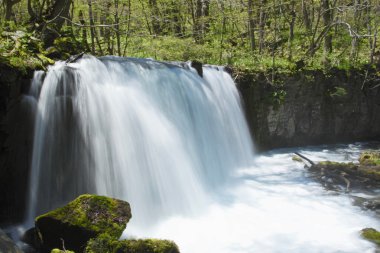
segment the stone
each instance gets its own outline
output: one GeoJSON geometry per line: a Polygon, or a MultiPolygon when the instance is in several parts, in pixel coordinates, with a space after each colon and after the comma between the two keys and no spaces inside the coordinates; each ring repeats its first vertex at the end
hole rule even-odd
{"type": "Polygon", "coordinates": [[[22,249],[21,251],[14,242],[0,229],[0,252],[9,253],[22,253],[22,249]]]}
{"type": "Polygon", "coordinates": [[[40,238],[43,249],[49,251],[55,248],[59,249],[63,248],[77,252],[82,252],[85,246],[90,239],[105,233],[116,240],[120,237],[132,215],[129,203],[116,199],[100,196],[86,194],[80,196],[76,199],[65,206],[42,215],[36,218],[35,225],[40,238]]]}
{"type": "Polygon", "coordinates": [[[363,151],[360,156],[359,161],[361,165],[374,166],[380,165],[380,151],[363,151]]]}
{"type": "Polygon", "coordinates": [[[177,245],[173,242],[168,240],[148,239],[131,239],[118,241],[111,238],[108,235],[104,234],[97,238],[91,239],[87,245],[85,253],[101,253],[105,252],[114,253],[178,253],[180,252],[177,245]]]}
{"type": "Polygon", "coordinates": [[[361,236],[366,239],[380,246],[380,232],[372,228],[366,228],[361,231],[361,236]]]}

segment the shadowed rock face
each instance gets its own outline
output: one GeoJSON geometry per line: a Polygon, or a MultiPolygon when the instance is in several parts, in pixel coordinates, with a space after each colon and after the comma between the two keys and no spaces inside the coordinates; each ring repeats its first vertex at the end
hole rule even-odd
{"type": "Polygon", "coordinates": [[[375,88],[375,85],[368,76],[366,80],[364,70],[355,70],[351,71],[333,70],[327,74],[320,71],[305,71],[276,76],[277,84],[271,85],[268,78],[262,73],[240,73],[237,77],[237,83],[242,96],[250,129],[256,145],[261,149],[268,149],[282,147],[323,144],[341,142],[348,142],[380,139],[380,88],[375,88]]]}
{"type": "Polygon", "coordinates": [[[66,249],[73,250],[76,252],[82,252],[86,244],[90,239],[102,234],[106,233],[116,240],[120,237],[125,228],[127,223],[132,216],[130,207],[127,202],[106,197],[91,195],[82,195],[65,206],[52,211],[36,218],[36,228],[41,240],[43,250],[50,250],[54,248],[61,248],[64,243],[66,249]]]}
{"type": "Polygon", "coordinates": [[[28,183],[34,128],[34,112],[36,103],[32,101],[32,99],[26,95],[29,89],[33,73],[25,73],[20,70],[14,69],[6,65],[0,64],[0,190],[1,194],[0,199],[0,224],[7,224],[20,221],[23,217],[23,210],[25,210],[26,200],[26,194],[28,183]]]}

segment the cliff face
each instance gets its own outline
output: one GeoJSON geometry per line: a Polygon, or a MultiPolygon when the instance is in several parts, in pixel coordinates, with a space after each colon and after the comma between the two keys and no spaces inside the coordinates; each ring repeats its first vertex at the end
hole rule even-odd
{"type": "Polygon", "coordinates": [[[380,140],[380,87],[376,87],[380,83],[380,79],[374,70],[367,71],[363,70],[349,71],[333,70],[327,74],[320,71],[304,71],[291,75],[283,75],[276,78],[276,85],[271,85],[270,78],[261,73],[245,73],[238,75],[237,82],[243,101],[249,126],[256,146],[261,150],[274,148],[328,143],[376,140],[380,140]]]}
{"type": "Polygon", "coordinates": [[[0,64],[0,190],[1,194],[0,199],[0,224],[21,221],[23,217],[23,210],[25,210],[29,173],[34,127],[34,119],[36,104],[31,98],[25,95],[28,92],[33,71],[21,71],[6,65],[0,64]]]}

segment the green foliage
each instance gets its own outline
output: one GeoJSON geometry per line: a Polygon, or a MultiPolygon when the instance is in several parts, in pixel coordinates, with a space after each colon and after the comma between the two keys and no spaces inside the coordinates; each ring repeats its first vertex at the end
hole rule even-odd
{"type": "Polygon", "coordinates": [[[332,92],[330,92],[330,97],[345,97],[347,94],[347,90],[343,87],[339,87],[335,86],[334,88],[336,89],[332,92]]]}
{"type": "Polygon", "coordinates": [[[18,69],[25,73],[30,70],[43,69],[46,65],[55,63],[54,61],[44,55],[43,52],[44,52],[41,40],[40,40],[34,36],[34,33],[27,32],[20,30],[16,30],[14,31],[1,31],[0,39],[0,43],[3,45],[0,49],[0,61],[18,69]]]}
{"type": "MultiPolygon", "coordinates": [[[[228,65],[241,69],[248,69],[266,72],[273,70],[277,73],[294,73],[300,69],[323,70],[330,68],[344,69],[359,68],[369,64],[370,54],[379,49],[372,49],[380,19],[375,5],[370,5],[370,1],[365,1],[360,5],[347,0],[331,1],[330,4],[337,4],[331,9],[339,9],[331,20],[343,21],[333,26],[326,32],[319,0],[303,5],[301,1],[255,1],[250,17],[246,1],[235,0],[227,1],[204,1],[196,0],[192,1],[184,0],[173,1],[169,0],[145,1],[135,0],[92,0],[91,13],[87,0],[74,1],[70,18],[61,30],[53,31],[59,35],[54,42],[54,49],[41,49],[42,43],[26,37],[20,43],[27,46],[19,49],[27,54],[39,53],[61,59],[86,50],[96,55],[118,54],[122,56],[154,58],[158,60],[175,61],[197,60],[211,64],[228,65]],[[332,35],[332,52],[327,54],[323,51],[324,35],[332,35]],[[296,15],[292,36],[291,32],[292,7],[296,15]],[[251,17],[255,25],[251,36],[248,24],[251,17]],[[359,35],[371,34],[357,38],[357,44],[353,43],[353,31],[359,35]],[[304,12],[311,23],[311,30],[306,26],[304,12]],[[262,13],[265,18],[261,25],[260,17],[262,13]],[[303,66],[297,66],[295,62],[302,62],[303,66]],[[90,29],[90,19],[95,24],[90,29]],[[344,24],[350,24],[351,30],[344,24]]],[[[30,25],[30,19],[27,9],[27,0],[14,5],[12,21],[2,21],[0,27],[4,31],[11,31],[21,30],[41,39],[47,30],[54,28],[52,21],[46,16],[55,0],[50,1],[32,1],[32,8],[42,13],[40,19],[30,25]],[[41,2],[46,4],[41,7],[41,2]]],[[[13,52],[14,42],[8,39],[2,39],[1,55],[13,52]]],[[[13,64],[20,64],[27,57],[13,54],[4,57],[19,57],[19,60],[12,59],[13,64]]]]}
{"type": "Polygon", "coordinates": [[[286,91],[284,90],[277,90],[272,93],[272,102],[276,105],[280,105],[284,102],[286,95],[286,91]]]}

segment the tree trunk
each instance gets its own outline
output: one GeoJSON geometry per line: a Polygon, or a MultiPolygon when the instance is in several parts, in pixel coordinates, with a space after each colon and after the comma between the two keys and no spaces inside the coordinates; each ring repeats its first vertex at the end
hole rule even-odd
{"type": "MultiPolygon", "coordinates": [[[[330,5],[330,0],[322,0],[322,12],[323,23],[325,27],[327,27],[331,25],[333,19],[332,14],[332,9],[330,5]]],[[[324,60],[325,64],[328,64],[329,63],[328,56],[331,54],[332,50],[332,36],[330,30],[329,32],[330,28],[327,32],[327,33],[324,38],[324,60]]]]}
{"type": "Polygon", "coordinates": [[[310,18],[309,13],[307,6],[306,0],[302,0],[301,5],[302,3],[302,9],[303,19],[307,32],[311,33],[310,32],[312,31],[312,27],[310,18]]]}
{"type": "Polygon", "coordinates": [[[194,22],[195,20],[193,31],[196,42],[200,42],[201,40],[202,34],[201,29],[202,31],[201,17],[202,19],[202,0],[196,0],[195,16],[194,14],[195,19],[194,22]]]}
{"type": "Polygon", "coordinates": [[[115,7],[115,12],[114,16],[116,27],[116,36],[117,50],[118,56],[121,56],[121,43],[119,27],[120,20],[119,19],[119,9],[118,11],[119,5],[119,1],[117,0],[114,1],[115,7]]]}
{"type": "Polygon", "coordinates": [[[262,52],[265,46],[265,27],[266,15],[265,8],[267,0],[260,0],[259,9],[259,53],[263,53],[262,52]]]}
{"type": "Polygon", "coordinates": [[[52,45],[55,39],[60,36],[60,31],[63,25],[66,20],[65,19],[70,17],[70,7],[72,3],[72,0],[56,0],[52,3],[52,7],[49,10],[48,15],[45,16],[46,21],[43,34],[42,35],[45,46],[49,46],[52,45]]]}
{"type": "Polygon", "coordinates": [[[151,20],[153,32],[156,35],[160,35],[162,31],[161,30],[161,23],[159,19],[159,9],[157,4],[157,0],[149,0],[149,5],[151,9],[151,20]]]}
{"type": "MultiPolygon", "coordinates": [[[[85,46],[86,50],[86,51],[90,51],[90,48],[88,44],[87,37],[87,31],[83,26],[82,31],[82,41],[85,46]]],[[[81,25],[84,26],[86,25],[86,23],[84,19],[84,16],[82,10],[80,10],[79,13],[79,20],[81,25]]]]}
{"type": "MultiPolygon", "coordinates": [[[[351,45],[350,58],[350,62],[352,63],[356,62],[358,52],[359,38],[358,39],[355,35],[354,37],[352,37],[351,45]]],[[[360,5],[360,0],[355,0],[354,3],[354,29],[357,30],[359,25],[359,18],[360,12],[359,8],[361,8],[360,5]]]]}
{"type": "Polygon", "coordinates": [[[289,26],[289,37],[288,44],[289,56],[289,60],[293,59],[292,58],[292,49],[294,37],[294,29],[296,18],[295,6],[295,2],[296,1],[292,0],[290,4],[291,5],[291,9],[290,14],[291,18],[289,26]]]}
{"type": "Polygon", "coordinates": [[[248,31],[250,42],[250,46],[252,51],[254,51],[256,49],[255,36],[254,29],[255,31],[255,21],[253,13],[253,0],[248,0],[248,31]]]}
{"type": "Polygon", "coordinates": [[[95,54],[95,32],[94,23],[92,7],[92,0],[87,0],[88,6],[90,24],[91,28],[90,26],[91,45],[91,53],[94,54],[95,54]]]}
{"type": "Polygon", "coordinates": [[[22,0],[6,0],[4,1],[5,7],[5,20],[9,21],[11,19],[12,15],[12,7],[16,4],[20,2],[22,0]]]}

